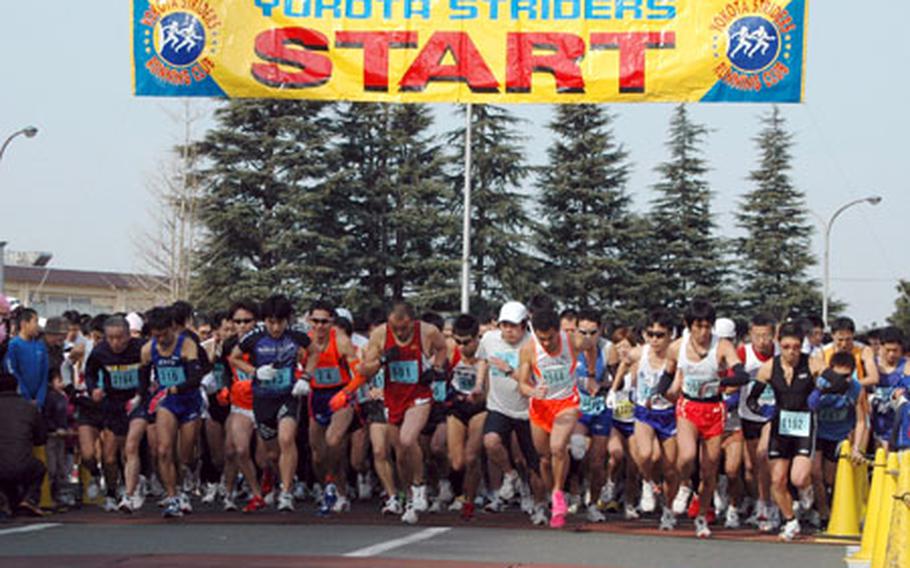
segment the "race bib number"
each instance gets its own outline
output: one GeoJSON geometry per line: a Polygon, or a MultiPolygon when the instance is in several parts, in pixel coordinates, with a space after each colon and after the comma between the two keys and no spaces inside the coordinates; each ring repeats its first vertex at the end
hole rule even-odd
{"type": "Polygon", "coordinates": [[[156,374],[158,382],[161,387],[168,388],[182,385],[186,382],[185,369],[181,366],[171,366],[167,367],[156,367],[156,374]]]}
{"type": "Polygon", "coordinates": [[[260,381],[258,386],[262,389],[272,391],[282,391],[289,390],[293,381],[293,368],[282,368],[277,370],[277,374],[273,380],[266,382],[260,381]]]}
{"type": "Polygon", "coordinates": [[[322,386],[333,386],[341,384],[341,377],[340,370],[335,367],[330,367],[328,368],[317,368],[314,372],[314,379],[316,384],[322,386]]]}
{"type": "Polygon", "coordinates": [[[692,377],[686,376],[683,382],[683,392],[688,398],[701,399],[716,398],[719,393],[719,381],[713,378],[708,378],[696,376],[692,377]]]}
{"type": "Polygon", "coordinates": [[[431,385],[433,396],[433,400],[436,402],[445,402],[447,395],[447,383],[444,381],[433,381],[431,385]]]}
{"type": "Polygon", "coordinates": [[[826,422],[840,422],[844,421],[848,418],[849,412],[849,408],[825,407],[818,410],[818,417],[819,421],[826,422]]]}
{"type": "Polygon", "coordinates": [[[618,421],[625,422],[629,422],[633,420],[634,416],[634,405],[631,399],[626,394],[625,396],[621,393],[617,393],[616,403],[613,412],[613,418],[618,421]]]}
{"type": "Polygon", "coordinates": [[[477,382],[477,377],[476,370],[472,369],[468,370],[469,369],[456,368],[453,373],[453,382],[455,389],[464,394],[469,394],[475,389],[477,382]]]}
{"type": "Polygon", "coordinates": [[[139,373],[138,369],[129,369],[127,370],[108,370],[111,387],[116,390],[127,390],[139,388],[139,373]]]}
{"type": "Polygon", "coordinates": [[[569,372],[568,367],[562,365],[546,368],[541,370],[542,379],[550,392],[555,392],[560,391],[572,386],[573,379],[569,372]]]}
{"type": "Polygon", "coordinates": [[[419,370],[417,361],[393,361],[388,364],[391,382],[406,384],[417,384],[419,379],[419,370]]]}
{"type": "Polygon", "coordinates": [[[794,411],[780,410],[779,425],[778,430],[781,435],[791,437],[800,437],[802,438],[809,437],[811,430],[811,413],[802,411],[794,411]]]}
{"type": "Polygon", "coordinates": [[[385,377],[384,372],[381,368],[377,373],[371,380],[371,384],[373,388],[378,389],[384,389],[385,383],[385,377]]]}
{"type": "Polygon", "coordinates": [[[589,415],[598,415],[605,411],[606,407],[605,397],[601,396],[592,396],[581,390],[579,390],[580,404],[580,409],[581,413],[589,415]]]}

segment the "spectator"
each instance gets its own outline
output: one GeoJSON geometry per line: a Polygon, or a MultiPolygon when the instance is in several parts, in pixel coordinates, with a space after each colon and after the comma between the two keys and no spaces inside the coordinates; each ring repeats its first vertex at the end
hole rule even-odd
{"type": "Polygon", "coordinates": [[[59,503],[60,492],[66,481],[67,471],[66,448],[66,437],[68,433],[68,400],[63,379],[59,374],[54,374],[51,379],[50,386],[44,409],[44,415],[48,434],[48,438],[46,450],[48,475],[54,500],[59,503]]]}
{"type": "Polygon", "coordinates": [[[0,293],[0,364],[4,361],[9,342],[11,338],[11,325],[10,321],[11,313],[11,306],[6,296],[0,293]]]}
{"type": "Polygon", "coordinates": [[[48,319],[44,327],[42,337],[47,348],[49,365],[49,373],[45,380],[49,381],[53,374],[60,373],[63,368],[66,357],[65,348],[66,338],[69,332],[69,325],[66,319],[59,317],[53,317],[48,319]]]}
{"type": "Polygon", "coordinates": [[[32,402],[40,408],[43,407],[47,391],[49,372],[49,361],[47,347],[44,341],[39,338],[40,330],[37,312],[29,308],[21,309],[18,320],[19,334],[10,341],[4,365],[5,369],[17,379],[19,392],[25,400],[32,402]]]}
{"type": "MultiPolygon", "coordinates": [[[[43,464],[32,455],[33,447],[45,444],[47,437],[44,421],[35,406],[24,400],[17,392],[17,379],[13,375],[0,372],[0,495],[5,496],[7,503],[39,516],[43,516],[43,512],[38,508],[41,484],[46,470],[43,464]]],[[[37,315],[33,323],[37,328],[37,315]]]]}

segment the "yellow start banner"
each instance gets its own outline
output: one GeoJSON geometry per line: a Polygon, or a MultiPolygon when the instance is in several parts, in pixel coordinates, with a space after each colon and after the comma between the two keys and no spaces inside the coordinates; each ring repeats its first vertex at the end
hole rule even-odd
{"type": "Polygon", "coordinates": [[[553,103],[610,102],[801,102],[803,95],[807,0],[133,0],[133,70],[135,94],[142,96],[314,99],[395,102],[553,103]]]}

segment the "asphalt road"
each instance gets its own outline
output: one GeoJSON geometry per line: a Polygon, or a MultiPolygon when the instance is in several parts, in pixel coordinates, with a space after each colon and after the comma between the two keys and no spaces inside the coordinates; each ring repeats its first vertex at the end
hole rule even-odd
{"type": "Polygon", "coordinates": [[[415,568],[538,566],[606,566],[612,568],[758,568],[793,567],[806,568],[844,566],[845,544],[819,544],[811,539],[786,544],[746,531],[717,531],[714,540],[696,540],[686,524],[671,535],[656,533],[653,521],[615,522],[595,526],[579,523],[560,531],[532,528],[521,514],[479,515],[476,522],[466,526],[453,515],[426,515],[418,526],[405,526],[364,509],[325,520],[305,511],[287,515],[272,513],[243,516],[203,511],[178,521],[163,521],[153,508],[132,516],[107,514],[92,509],[55,516],[29,523],[0,524],[0,567],[23,566],[113,566],[132,568],[162,566],[223,567],[227,565],[262,566],[364,567],[415,568]]]}

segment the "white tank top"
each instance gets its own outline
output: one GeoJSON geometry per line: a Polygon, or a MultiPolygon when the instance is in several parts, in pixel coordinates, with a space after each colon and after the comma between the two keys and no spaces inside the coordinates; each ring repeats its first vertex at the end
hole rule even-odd
{"type": "MultiPolygon", "coordinates": [[[[740,397],[738,407],[738,413],[741,418],[755,422],[766,422],[771,418],[766,418],[762,415],[754,412],[748,407],[747,402],[748,397],[755,385],[758,372],[763,363],[758,357],[751,343],[745,346],[746,361],[743,366],[745,370],[750,376],[750,381],[740,389],[740,397]]],[[[764,389],[758,401],[762,407],[772,407],[776,404],[773,390],[770,386],[764,389]]],[[[775,344],[775,355],[778,354],[778,349],[775,344]]]]}
{"type": "Polygon", "coordinates": [[[690,341],[687,337],[680,349],[678,359],[678,368],[682,371],[683,381],[682,392],[687,399],[696,400],[720,400],[720,378],[718,374],[717,350],[719,342],[718,336],[712,334],[710,346],[704,359],[696,362],[689,360],[687,353],[690,341]]]}
{"type": "Polygon", "coordinates": [[[534,377],[536,381],[542,381],[547,387],[546,400],[561,400],[569,398],[574,395],[576,391],[574,373],[576,360],[572,355],[568,337],[564,332],[560,332],[560,349],[556,355],[549,355],[534,335],[535,353],[534,377]]]}
{"type": "MultiPolygon", "coordinates": [[[[665,369],[666,365],[656,369],[651,366],[649,359],[651,349],[649,344],[645,344],[642,348],[636,375],[636,404],[644,406],[648,399],[652,396],[665,369]]],[[[652,409],[657,410],[663,410],[673,407],[673,403],[669,402],[664,396],[659,396],[652,401],[652,409]]]]}

